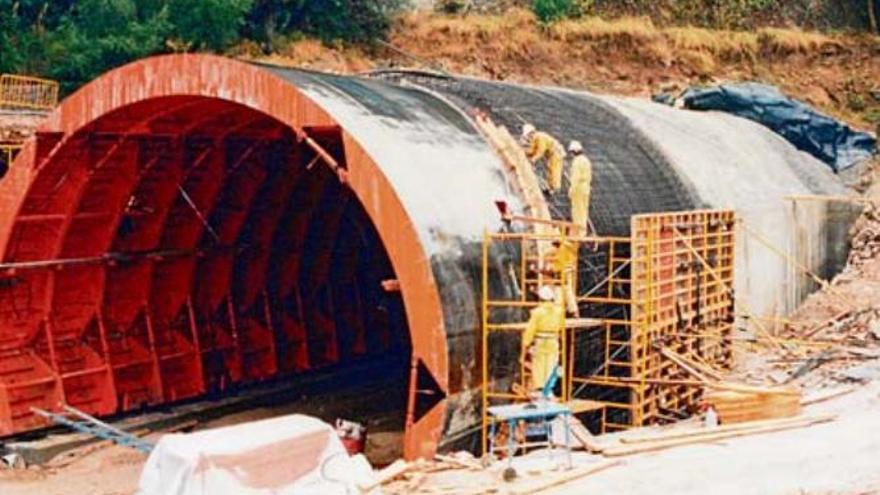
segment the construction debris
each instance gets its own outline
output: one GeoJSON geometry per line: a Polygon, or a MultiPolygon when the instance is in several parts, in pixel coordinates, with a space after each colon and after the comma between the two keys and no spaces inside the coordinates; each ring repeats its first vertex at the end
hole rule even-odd
{"type": "Polygon", "coordinates": [[[851,244],[851,249],[849,254],[847,271],[857,270],[868,261],[876,259],[880,253],[880,206],[873,202],[868,202],[865,206],[861,217],[858,219],[853,228],[856,233],[853,237],[851,244]]]}

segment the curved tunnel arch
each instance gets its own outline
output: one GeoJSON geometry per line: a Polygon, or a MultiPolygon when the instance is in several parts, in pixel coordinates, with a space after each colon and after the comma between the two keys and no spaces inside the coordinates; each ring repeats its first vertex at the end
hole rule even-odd
{"type": "MultiPolygon", "coordinates": [[[[149,403],[188,397],[242,378],[259,380],[282,370],[291,371],[338,361],[340,352],[364,352],[364,334],[353,337],[341,351],[336,337],[317,341],[332,344],[316,350],[302,324],[278,322],[297,349],[278,350],[278,361],[264,357],[274,342],[270,329],[274,313],[268,309],[267,288],[301,312],[306,298],[319,307],[328,286],[305,295],[296,289],[300,277],[324,281],[345,276],[320,252],[332,251],[337,237],[316,235],[311,223],[357,226],[367,220],[400,284],[414,363],[422,363],[444,395],[448,389],[447,346],[441,303],[428,256],[408,214],[389,181],[361,144],[329,114],[286,80],[258,67],[211,56],[170,56],[144,60],[109,73],[72,95],[55,111],[0,185],[0,198],[17,213],[0,216],[0,239],[8,282],[0,288],[0,297],[27,304],[3,315],[4,341],[28,351],[8,368],[29,370],[13,383],[30,385],[45,401],[64,401],[101,414],[149,403]],[[299,141],[307,134],[327,148],[348,172],[344,187],[323,164],[305,168],[315,155],[299,141]],[[344,204],[317,220],[310,217],[328,194],[344,204]],[[228,350],[242,344],[240,335],[249,335],[254,356],[228,350]],[[44,271],[25,265],[46,260],[67,260],[44,271]],[[203,370],[221,360],[227,376],[203,370]],[[215,383],[184,381],[182,377],[216,377],[215,383]],[[243,240],[274,250],[242,250],[243,240]],[[185,359],[207,347],[217,351],[198,359],[185,359]],[[105,337],[119,333],[132,334],[121,344],[105,337]],[[145,388],[139,373],[156,377],[145,388]],[[277,275],[269,276],[269,265],[282,267],[277,275]],[[102,356],[115,356],[117,363],[105,363],[102,356]],[[74,342],[89,342],[73,352],[74,342]]],[[[404,447],[408,457],[430,454],[440,439],[446,410],[444,400],[417,418],[410,398],[404,447]]],[[[34,418],[21,416],[6,432],[34,427],[34,418]]],[[[343,241],[357,246],[351,234],[343,241]]]]}

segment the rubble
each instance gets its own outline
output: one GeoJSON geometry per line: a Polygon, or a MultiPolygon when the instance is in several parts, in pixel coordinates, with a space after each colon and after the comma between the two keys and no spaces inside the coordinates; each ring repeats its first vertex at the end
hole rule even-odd
{"type": "Polygon", "coordinates": [[[36,129],[45,118],[47,113],[41,112],[0,110],[0,142],[18,143],[22,142],[32,136],[36,129]]]}
{"type": "Polygon", "coordinates": [[[869,261],[877,258],[880,253],[880,205],[872,201],[867,203],[861,216],[854,226],[855,234],[852,241],[851,249],[848,260],[848,265],[844,273],[848,274],[853,271],[857,272],[859,268],[869,261]]]}

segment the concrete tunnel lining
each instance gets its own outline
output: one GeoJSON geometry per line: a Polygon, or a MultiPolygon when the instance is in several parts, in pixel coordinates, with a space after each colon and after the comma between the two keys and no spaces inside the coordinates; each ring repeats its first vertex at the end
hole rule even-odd
{"type": "MultiPolygon", "coordinates": [[[[218,57],[185,55],[152,58],[117,69],[89,84],[63,102],[21,154],[9,176],[0,185],[0,197],[18,213],[0,218],[0,234],[5,263],[101,254],[109,247],[126,245],[106,238],[81,237],[105,247],[91,252],[78,252],[74,224],[88,220],[74,213],[88,201],[89,188],[98,186],[91,168],[102,164],[101,158],[73,159],[74,154],[63,153],[105,116],[114,115],[100,131],[120,135],[108,150],[114,154],[135,134],[162,128],[161,119],[137,119],[137,107],[143,105],[159,115],[167,114],[166,131],[173,131],[174,111],[198,116],[215,109],[221,122],[224,108],[201,107],[200,99],[212,99],[252,110],[268,119],[255,118],[254,125],[268,126],[262,132],[300,132],[304,129],[340,128],[349,186],[377,230],[400,284],[412,343],[413,361],[435,384],[441,399],[468,385],[460,375],[473,365],[473,353],[461,353],[471,360],[450,370],[446,339],[455,340],[455,325],[443,320],[454,291],[438,290],[434,272],[443,271],[443,257],[455,257],[461,237],[476,237],[497,215],[489,198],[504,197],[499,162],[480,139],[463,131],[468,123],[454,111],[437,118],[425,111],[408,119],[400,115],[379,115],[362,104],[370,95],[367,81],[358,100],[304,72],[266,69],[218,57]],[[43,216],[61,221],[52,241],[27,255],[8,240],[17,238],[24,224],[43,216]],[[474,183],[449,171],[471,165],[488,179],[489,191],[471,191],[464,185],[474,183]],[[35,193],[50,190],[61,179],[66,186],[47,203],[35,193]],[[438,141],[450,154],[436,155],[438,141]],[[476,207],[478,214],[460,215],[464,209],[476,207]],[[382,147],[387,142],[402,142],[406,146],[382,147]],[[450,383],[450,376],[457,377],[458,384],[450,383]],[[458,193],[452,202],[450,192],[458,193]]],[[[444,399],[414,418],[415,399],[410,400],[404,446],[407,457],[432,454],[448,424],[444,399]]],[[[76,294],[92,302],[66,305],[78,314],[70,322],[80,328],[90,320],[87,315],[99,310],[107,288],[98,283],[94,293],[85,294],[70,283],[64,284],[62,271],[48,271],[39,289],[45,301],[53,301],[56,294],[76,294]]],[[[52,304],[41,304],[24,319],[6,314],[4,328],[14,327],[33,347],[36,334],[50,315],[52,304]]],[[[426,100],[425,94],[383,87],[383,96],[398,102],[398,109],[410,113],[426,100]]],[[[185,227],[173,237],[186,240],[189,245],[208,234],[185,227]]],[[[105,223],[102,232],[118,232],[121,225],[119,216],[105,223]]],[[[216,267],[197,267],[194,272],[185,267],[180,271],[216,276],[216,267]]],[[[105,397],[96,412],[109,413],[112,397],[105,397]]],[[[216,301],[217,295],[203,289],[191,295],[216,301]]],[[[230,109],[227,118],[240,124],[243,116],[230,109]]],[[[173,297],[167,289],[158,289],[158,297],[173,297]]],[[[45,394],[45,399],[61,399],[60,394],[45,394]]],[[[123,193],[113,198],[123,203],[128,197],[123,193]]],[[[205,196],[218,195],[220,191],[208,191],[205,196]]],[[[473,328],[458,331],[471,334],[473,328]]]]}

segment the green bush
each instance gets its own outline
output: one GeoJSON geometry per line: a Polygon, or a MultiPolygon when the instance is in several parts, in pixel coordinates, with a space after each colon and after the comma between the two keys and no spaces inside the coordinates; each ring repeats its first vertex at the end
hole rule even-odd
{"type": "Polygon", "coordinates": [[[532,7],[535,14],[541,22],[548,23],[562,19],[576,14],[578,5],[577,0],[534,0],[532,7]]]}

